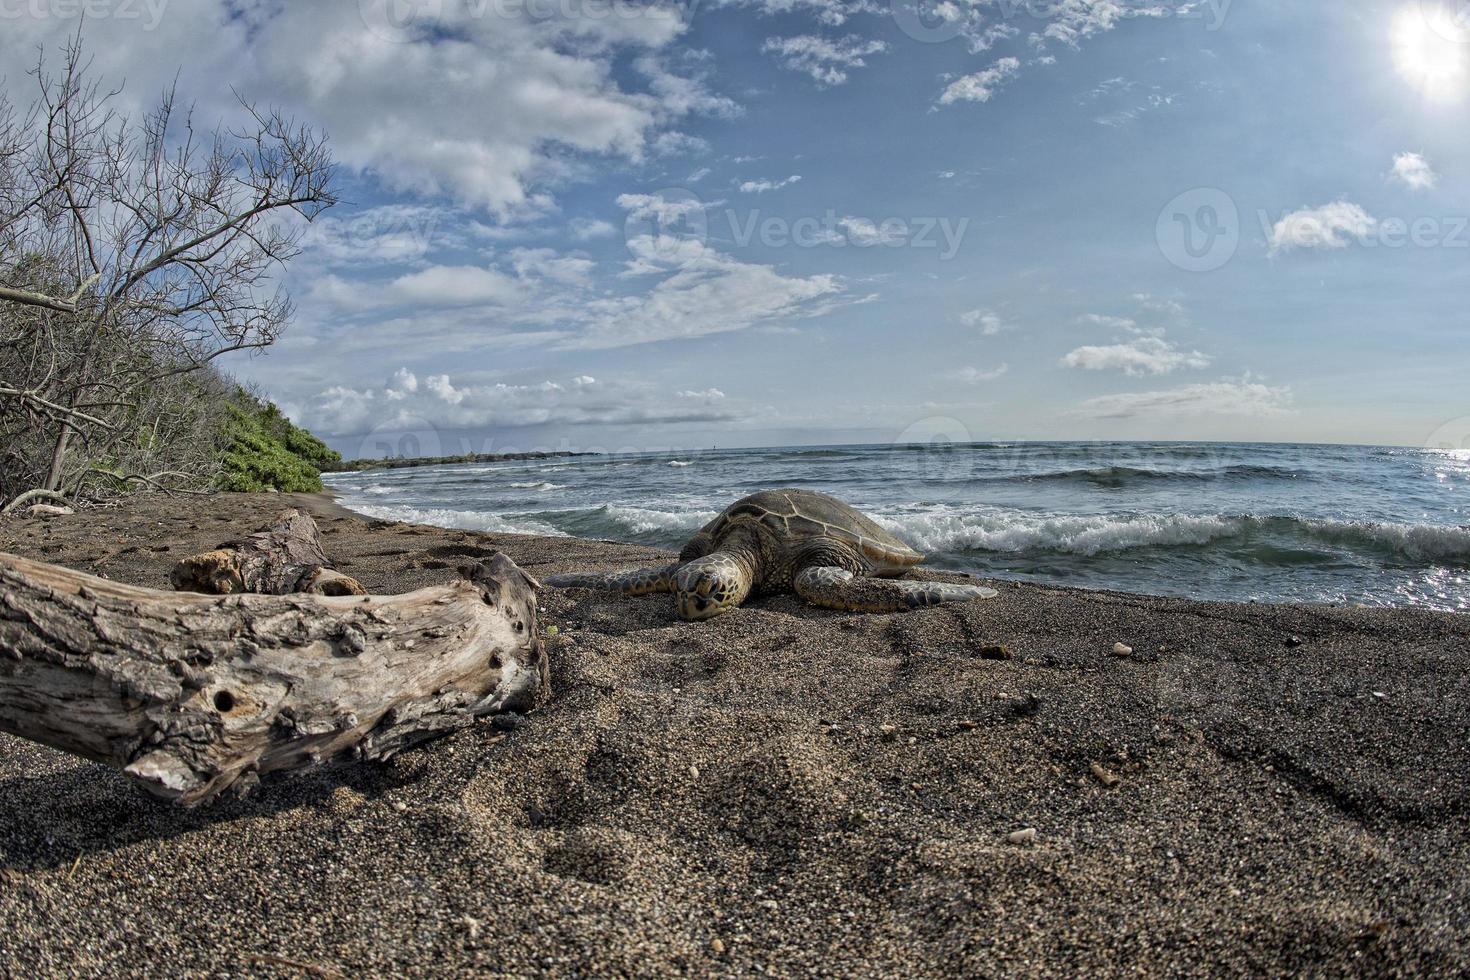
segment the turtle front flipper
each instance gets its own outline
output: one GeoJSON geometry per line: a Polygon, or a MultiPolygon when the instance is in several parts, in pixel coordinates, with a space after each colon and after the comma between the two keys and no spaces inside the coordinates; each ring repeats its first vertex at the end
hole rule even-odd
{"type": "Polygon", "coordinates": [[[836,610],[866,613],[893,613],[942,604],[994,598],[999,595],[996,590],[984,587],[931,582],[862,578],[843,568],[832,566],[819,566],[805,568],[794,578],[793,590],[811,605],[836,610]]]}
{"type": "Polygon", "coordinates": [[[634,570],[621,573],[571,573],[546,577],[545,584],[557,588],[584,588],[611,592],[630,597],[667,593],[674,591],[674,574],[682,566],[675,564],[634,570]]]}

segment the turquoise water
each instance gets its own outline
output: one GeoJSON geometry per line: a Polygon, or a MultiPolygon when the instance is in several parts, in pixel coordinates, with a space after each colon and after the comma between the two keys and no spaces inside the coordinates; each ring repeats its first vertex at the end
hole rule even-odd
{"type": "Polygon", "coordinates": [[[1003,578],[1207,599],[1340,603],[1470,610],[1470,453],[1368,447],[1218,444],[991,443],[977,445],[824,447],[598,457],[376,471],[327,477],[347,506],[372,516],[471,529],[580,536],[675,547],[730,502],[760,488],[796,486],[822,490],[853,503],[931,557],[931,565],[1003,578]]]}

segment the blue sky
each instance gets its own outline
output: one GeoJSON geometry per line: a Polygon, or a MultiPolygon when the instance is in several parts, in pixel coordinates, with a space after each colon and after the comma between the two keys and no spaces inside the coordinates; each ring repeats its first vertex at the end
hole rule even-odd
{"type": "MultiPolygon", "coordinates": [[[[1424,444],[1469,417],[1470,13],[1455,0],[1331,3],[950,0],[916,10],[904,0],[707,0],[694,6],[645,8],[603,0],[371,0],[288,5],[264,0],[96,0],[85,32],[100,71],[126,84],[125,104],[146,105],[175,73],[204,118],[228,117],[232,87],[326,129],[344,166],[344,204],[313,226],[285,281],[300,304],[297,323],[270,354],[229,365],[349,455],[537,448],[636,449],[923,439],[1253,439],[1424,444]]],[[[78,25],[67,0],[0,0],[0,67],[14,90],[38,44],[55,45],[78,25]]]]}

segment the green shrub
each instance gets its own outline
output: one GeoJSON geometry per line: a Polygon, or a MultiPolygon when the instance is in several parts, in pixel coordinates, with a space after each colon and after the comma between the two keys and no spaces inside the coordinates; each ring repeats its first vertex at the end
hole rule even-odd
{"type": "Polygon", "coordinates": [[[306,461],[318,471],[329,472],[341,469],[343,465],[343,457],[308,431],[300,428],[287,421],[288,430],[283,441],[286,448],[296,456],[306,461]]]}
{"type": "Polygon", "coordinates": [[[220,489],[232,492],[320,492],[323,488],[320,476],[321,468],[341,465],[341,457],[308,432],[295,426],[281,414],[275,405],[252,398],[242,391],[238,403],[227,406],[228,417],[223,435],[224,446],[218,483],[220,489]]]}

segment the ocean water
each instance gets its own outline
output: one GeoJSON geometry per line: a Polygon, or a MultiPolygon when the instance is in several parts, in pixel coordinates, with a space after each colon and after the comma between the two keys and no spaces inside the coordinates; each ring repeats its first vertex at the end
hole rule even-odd
{"type": "Polygon", "coordinates": [[[1234,601],[1341,603],[1470,611],[1470,453],[1392,448],[1263,444],[994,443],[969,445],[818,447],[599,457],[429,467],[331,475],[326,480],[346,506],[371,516],[470,529],[588,537],[676,547],[720,510],[746,493],[772,487],[804,487],[828,492],[852,503],[930,557],[931,566],[1005,578],[1080,587],[1234,601]]]}

